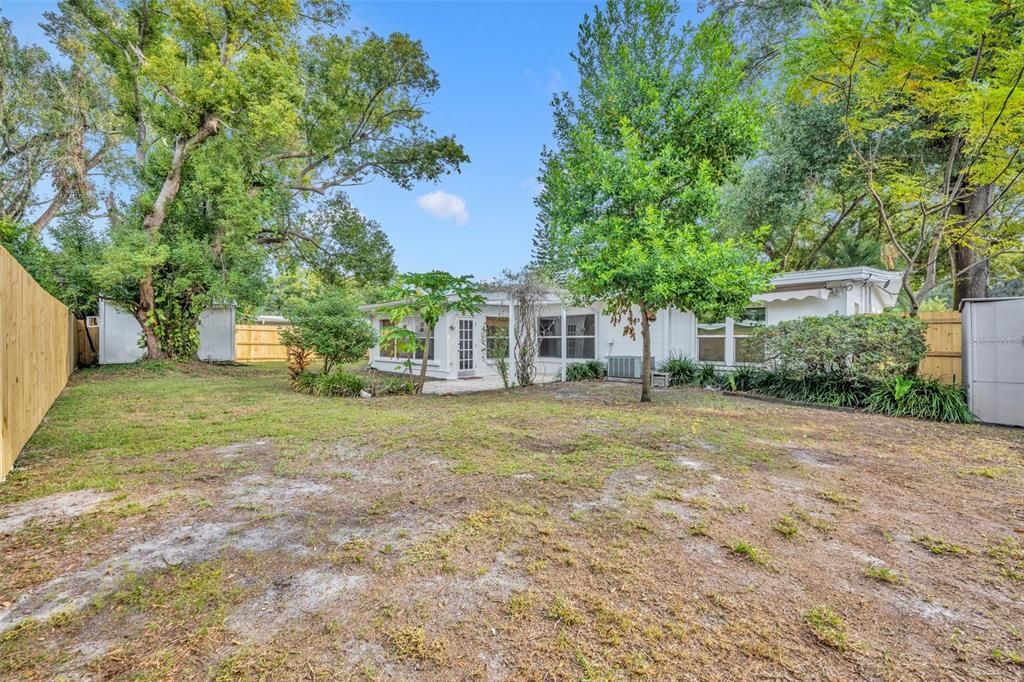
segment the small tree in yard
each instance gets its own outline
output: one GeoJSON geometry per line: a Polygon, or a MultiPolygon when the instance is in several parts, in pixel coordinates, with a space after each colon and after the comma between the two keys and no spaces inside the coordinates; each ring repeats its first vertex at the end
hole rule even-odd
{"type": "Polygon", "coordinates": [[[603,301],[614,322],[626,318],[624,333],[634,337],[638,322],[643,340],[643,382],[641,402],[650,402],[650,326],[658,310],[670,307],[693,311],[698,317],[733,315],[769,284],[770,265],[759,261],[751,244],[716,238],[706,224],[715,214],[719,185],[735,171],[739,160],[753,149],[758,134],[755,107],[740,97],[743,67],[734,57],[726,28],[711,23],[677,32],[678,6],[665,0],[611,0],[580,26],[576,60],[581,80],[578,102],[566,94],[554,98],[557,151],[544,151],[542,177],[544,188],[538,200],[541,224],[535,244],[537,260],[553,271],[575,296],[584,301],[603,301]]]}
{"type": "Polygon", "coordinates": [[[416,344],[422,352],[422,358],[419,376],[415,386],[415,393],[421,393],[425,382],[428,359],[430,353],[432,332],[441,318],[449,311],[469,315],[479,312],[485,300],[471,276],[456,276],[440,270],[423,273],[409,273],[401,276],[391,297],[400,302],[389,308],[392,319],[396,324],[385,331],[384,340],[407,341],[410,337],[410,330],[402,329],[398,323],[409,317],[417,317],[423,322],[426,332],[424,342],[416,344]]]}
{"type": "Polygon", "coordinates": [[[376,335],[369,323],[346,293],[336,290],[329,290],[310,303],[288,312],[293,327],[282,332],[282,342],[290,348],[311,351],[323,359],[323,372],[328,374],[335,365],[356,361],[364,357],[366,353],[376,342],[376,335]]]}

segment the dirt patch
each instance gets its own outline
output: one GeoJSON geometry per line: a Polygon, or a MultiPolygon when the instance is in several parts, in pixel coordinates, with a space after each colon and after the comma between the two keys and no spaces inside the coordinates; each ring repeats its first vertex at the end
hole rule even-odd
{"type": "Polygon", "coordinates": [[[351,604],[355,593],[366,585],[366,575],[347,575],[329,571],[310,569],[293,576],[284,576],[273,579],[270,586],[255,599],[245,602],[228,616],[226,623],[233,633],[245,642],[264,642],[273,637],[280,629],[297,620],[321,613],[326,609],[338,609],[351,604]]]}
{"type": "MultiPolygon", "coordinates": [[[[1019,677],[1018,657],[1024,648],[1016,623],[1024,621],[1024,462],[1024,432],[986,427],[951,427],[863,414],[828,413],[686,389],[657,391],[653,405],[636,405],[636,386],[583,383],[439,399],[387,398],[372,405],[275,393],[271,406],[304,423],[331,409],[335,432],[316,443],[240,435],[239,443],[133,460],[120,513],[102,501],[69,517],[30,512],[16,533],[0,536],[1,547],[27,576],[38,553],[46,552],[47,575],[23,589],[2,585],[13,603],[0,604],[0,678],[29,679],[69,676],[119,679],[147,670],[174,679],[674,679],[684,670],[694,678],[877,679],[990,679],[1019,677]],[[832,643],[824,639],[809,614],[826,614],[832,643]]],[[[42,510],[60,507],[53,496],[32,501],[42,510]]],[[[37,463],[25,474],[42,477],[48,464],[37,463]]],[[[210,398],[211,404],[230,403],[230,392],[210,398]]]]}
{"type": "Polygon", "coordinates": [[[92,511],[113,498],[112,494],[88,490],[82,490],[66,493],[60,493],[7,506],[0,511],[4,515],[0,520],[0,534],[15,532],[30,523],[38,524],[54,523],[77,517],[92,511]]]}

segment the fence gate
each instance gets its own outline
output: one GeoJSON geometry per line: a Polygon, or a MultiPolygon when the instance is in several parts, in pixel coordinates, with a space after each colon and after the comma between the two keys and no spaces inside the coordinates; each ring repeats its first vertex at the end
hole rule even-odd
{"type": "Polygon", "coordinates": [[[972,412],[982,421],[1001,424],[1024,426],[1024,298],[1005,298],[1001,299],[969,299],[962,303],[963,363],[963,376],[972,412]]]}

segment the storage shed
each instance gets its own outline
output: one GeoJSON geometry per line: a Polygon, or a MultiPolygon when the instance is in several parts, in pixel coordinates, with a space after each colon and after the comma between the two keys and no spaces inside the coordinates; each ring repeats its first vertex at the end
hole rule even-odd
{"type": "Polygon", "coordinates": [[[998,424],[1024,426],[1024,297],[968,299],[961,303],[963,342],[962,347],[964,385],[967,391],[970,408],[977,418],[983,421],[998,424]]]}
{"type": "MultiPolygon", "coordinates": [[[[119,308],[110,300],[101,298],[99,304],[99,339],[98,364],[125,364],[137,361],[145,355],[145,350],[140,343],[142,328],[133,315],[119,308]]],[[[198,356],[200,360],[214,362],[231,362],[235,360],[235,306],[231,304],[214,304],[201,313],[199,321],[199,343],[198,356]]]]}

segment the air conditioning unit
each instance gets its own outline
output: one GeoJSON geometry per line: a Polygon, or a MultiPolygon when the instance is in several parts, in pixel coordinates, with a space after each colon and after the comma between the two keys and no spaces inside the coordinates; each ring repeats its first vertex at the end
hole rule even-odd
{"type": "MultiPolygon", "coordinates": [[[[607,375],[610,378],[642,380],[643,358],[639,356],[608,356],[607,375]]],[[[656,367],[656,363],[655,358],[651,357],[651,368],[656,367]]]]}

